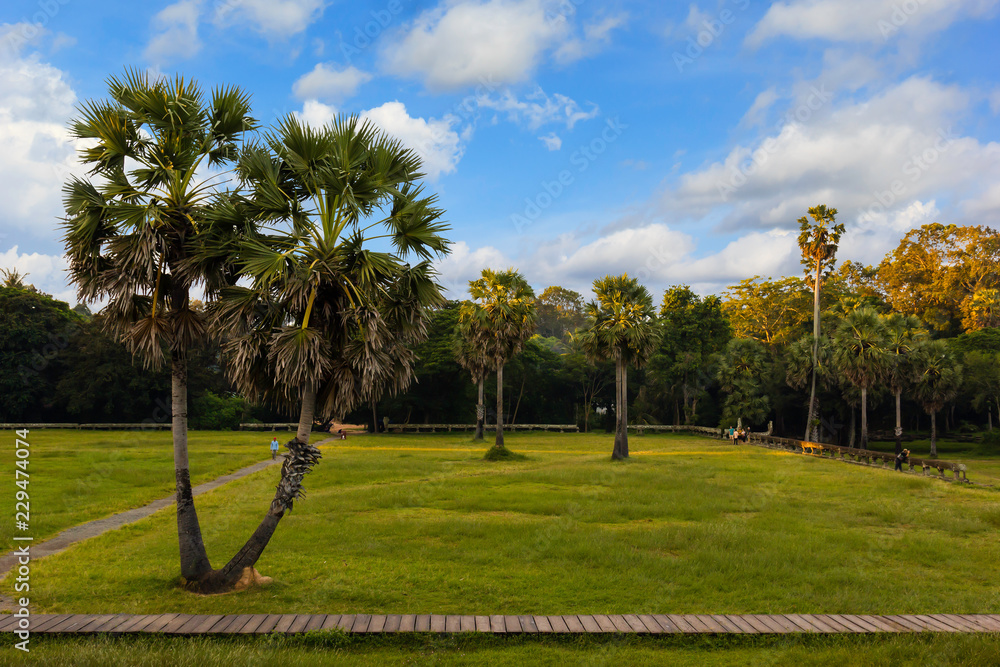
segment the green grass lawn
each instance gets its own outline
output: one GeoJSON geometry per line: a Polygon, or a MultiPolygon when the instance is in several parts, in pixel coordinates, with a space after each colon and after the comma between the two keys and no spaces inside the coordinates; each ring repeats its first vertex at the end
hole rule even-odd
{"type": "MultiPolygon", "coordinates": [[[[306,481],[307,495],[283,521],[257,568],[275,579],[274,585],[240,594],[204,597],[179,590],[175,518],[169,510],[32,564],[32,600],[38,613],[438,613],[442,614],[691,613],[1000,613],[999,491],[692,436],[652,435],[631,437],[632,460],[610,463],[611,437],[600,435],[516,433],[507,436],[507,445],[529,459],[501,464],[482,461],[485,446],[470,443],[467,434],[361,436],[322,447],[324,458],[306,481]]],[[[900,637],[877,641],[809,638],[749,644],[724,640],[714,644],[657,641],[597,642],[423,638],[379,644],[338,639],[333,648],[300,643],[251,642],[232,649],[255,663],[307,664],[316,651],[344,661],[466,663],[576,662],[705,664],[795,663],[880,664],[948,655],[944,662],[994,664],[1000,655],[997,637],[934,638],[900,637]]],[[[197,505],[213,565],[221,566],[250,535],[270,501],[279,471],[273,468],[198,498],[197,505]]],[[[96,664],[115,663],[102,657],[141,643],[35,638],[40,654],[86,656],[96,664]]],[[[175,664],[205,664],[231,654],[212,642],[175,644],[155,640],[141,651],[175,664]]],[[[162,471],[172,475],[168,446],[162,471]]],[[[7,579],[0,590],[10,596],[13,582],[7,579]]]]}
{"type": "MultiPolygon", "coordinates": [[[[56,430],[31,430],[28,438],[31,454],[28,465],[31,511],[30,534],[37,540],[49,537],[71,526],[143,505],[174,493],[173,453],[170,432],[125,432],[56,430]]],[[[193,484],[202,483],[268,458],[271,433],[231,432],[192,432],[189,437],[189,454],[193,484]]],[[[15,431],[0,431],[0,484],[10,492],[13,509],[15,442],[15,431]]],[[[0,520],[0,538],[5,546],[10,547],[15,513],[4,511],[0,520]]],[[[278,436],[287,438],[288,432],[278,436]]]]}

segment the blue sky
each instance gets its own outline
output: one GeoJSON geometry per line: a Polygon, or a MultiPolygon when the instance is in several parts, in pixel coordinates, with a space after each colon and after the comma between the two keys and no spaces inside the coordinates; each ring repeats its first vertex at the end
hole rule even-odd
{"type": "Polygon", "coordinates": [[[657,294],[670,284],[687,283],[702,293],[717,292],[747,276],[799,274],[796,220],[819,202],[838,208],[847,231],[839,257],[875,264],[913,227],[932,222],[1000,226],[1000,86],[997,12],[1000,0],[787,0],[773,4],[743,0],[660,3],[619,0],[391,0],[367,2],[312,0],[188,0],[131,4],[74,0],[5,3],[0,17],[0,267],[17,267],[41,288],[75,304],[65,276],[58,222],[61,183],[79,168],[65,126],[82,100],[105,96],[105,77],[128,66],[193,77],[206,86],[238,84],[253,94],[255,115],[267,124],[290,112],[318,124],[338,113],[362,113],[420,153],[452,227],[453,252],[438,263],[442,282],[455,298],[484,266],[520,268],[537,290],[557,283],[586,293],[593,279],[612,272],[636,275],[657,294]]]}

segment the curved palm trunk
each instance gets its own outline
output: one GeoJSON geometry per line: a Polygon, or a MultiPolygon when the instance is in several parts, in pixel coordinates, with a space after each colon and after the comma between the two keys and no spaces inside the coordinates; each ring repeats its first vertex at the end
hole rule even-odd
{"type": "Polygon", "coordinates": [[[936,409],[935,411],[930,412],[931,424],[930,454],[931,457],[937,457],[936,442],[936,409]]]}
{"type": "Polygon", "coordinates": [[[616,362],[616,383],[617,387],[616,396],[616,433],[612,459],[619,460],[628,458],[627,409],[627,368],[623,360],[619,358],[616,362]]]}
{"type": "Polygon", "coordinates": [[[812,363],[812,371],[811,390],[805,435],[805,441],[811,441],[818,440],[818,436],[811,438],[810,433],[815,436],[813,424],[816,417],[816,371],[818,360],[820,329],[820,266],[817,262],[814,285],[814,337],[812,363]]]}
{"type": "Polygon", "coordinates": [[[901,415],[901,389],[895,392],[895,410],[896,414],[895,435],[895,454],[898,455],[902,452],[902,447],[901,438],[902,434],[901,415]]]}
{"type": "Polygon", "coordinates": [[[862,386],[861,393],[861,449],[867,449],[868,439],[867,407],[867,389],[862,386]]]}
{"type": "Polygon", "coordinates": [[[322,457],[319,450],[308,443],[311,432],[316,396],[315,389],[303,391],[299,428],[296,438],[285,444],[289,451],[282,466],[281,477],[268,512],[252,535],[244,545],[223,568],[205,573],[194,585],[202,594],[230,590],[244,575],[247,568],[252,568],[260,558],[284,513],[291,510],[295,499],[303,496],[302,479],[322,457]]]}
{"type": "Polygon", "coordinates": [[[187,407],[187,357],[185,352],[179,350],[171,352],[172,433],[176,488],[177,524],[182,577],[189,581],[197,581],[212,570],[204,544],[194,503],[190,478],[187,439],[188,416],[187,407]]]}
{"type": "Polygon", "coordinates": [[[485,408],[484,401],[484,377],[482,374],[478,380],[478,399],[476,411],[476,425],[474,441],[482,441],[484,437],[485,408]]]}
{"type": "Polygon", "coordinates": [[[498,449],[504,449],[503,420],[503,364],[498,358],[497,373],[497,395],[496,418],[496,436],[494,448],[498,449]]]}

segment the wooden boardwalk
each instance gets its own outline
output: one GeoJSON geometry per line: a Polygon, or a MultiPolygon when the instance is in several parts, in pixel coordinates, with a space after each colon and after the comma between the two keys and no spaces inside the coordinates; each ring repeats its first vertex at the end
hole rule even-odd
{"type": "MultiPolygon", "coordinates": [[[[434,633],[551,634],[620,633],[659,635],[666,634],[734,634],[773,635],[795,633],[840,634],[906,633],[1000,633],[1000,614],[955,615],[951,614],[917,615],[827,615],[805,614],[765,615],[574,615],[552,616],[518,615],[468,616],[457,615],[273,614],[212,615],[167,614],[145,615],[123,615],[40,614],[29,617],[31,634],[111,634],[152,633],[178,635],[294,634],[317,630],[339,629],[352,633],[400,633],[427,632],[434,633]]],[[[4,614],[0,619],[0,632],[12,632],[19,629],[19,618],[4,614]]]]}

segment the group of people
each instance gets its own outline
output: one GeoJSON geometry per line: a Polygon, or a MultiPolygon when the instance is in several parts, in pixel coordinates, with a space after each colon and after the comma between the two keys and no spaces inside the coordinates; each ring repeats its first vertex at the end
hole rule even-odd
{"type": "Polygon", "coordinates": [[[734,443],[738,441],[747,442],[749,433],[747,429],[741,427],[739,428],[730,427],[728,430],[729,439],[734,443]]]}

